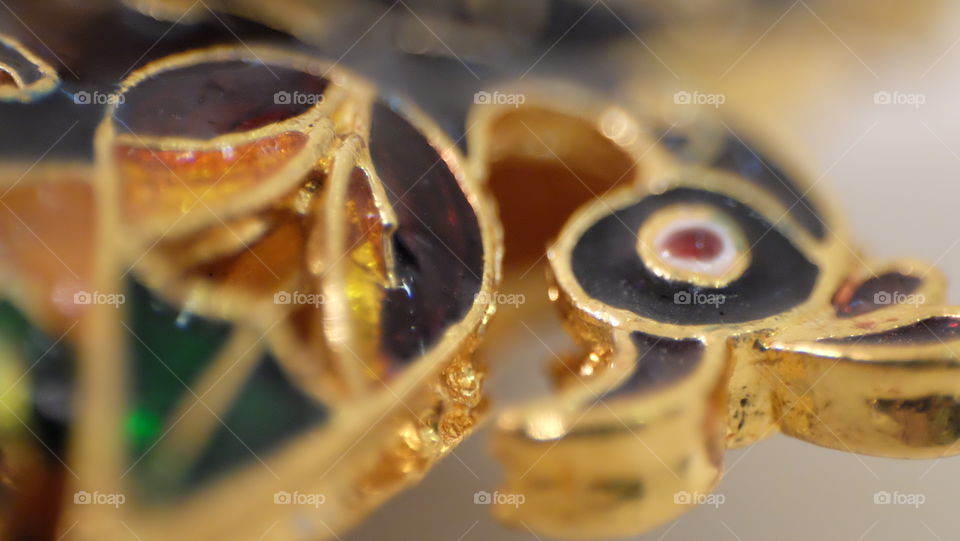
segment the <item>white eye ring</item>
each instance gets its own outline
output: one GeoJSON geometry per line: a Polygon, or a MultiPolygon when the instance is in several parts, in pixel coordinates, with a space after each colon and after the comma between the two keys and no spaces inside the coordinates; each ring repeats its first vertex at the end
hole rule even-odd
{"type": "Polygon", "coordinates": [[[702,204],[678,204],[658,210],[646,220],[639,230],[637,248],[643,262],[656,275],[667,280],[685,282],[701,287],[719,288],[727,285],[740,277],[750,264],[751,254],[742,231],[736,222],[728,215],[717,208],[702,204]],[[670,243],[685,232],[695,237],[685,242],[697,242],[691,248],[701,251],[702,257],[696,254],[680,255],[671,250],[670,243]],[[703,242],[717,246],[703,246],[703,242]]]}

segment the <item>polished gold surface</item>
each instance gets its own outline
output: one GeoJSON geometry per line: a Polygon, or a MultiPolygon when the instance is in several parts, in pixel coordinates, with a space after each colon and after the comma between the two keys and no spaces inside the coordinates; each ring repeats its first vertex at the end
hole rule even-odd
{"type": "MultiPolygon", "coordinates": [[[[408,104],[392,103],[442,154],[479,225],[484,260],[479,293],[467,313],[404,370],[388,369],[379,352],[379,316],[385,288],[395,287],[391,236],[397,219],[368,154],[370,110],[378,96],[373,86],[348,71],[312,57],[274,48],[244,46],[196,51],[150,63],[123,82],[119,96],[155,74],[196,63],[240,59],[327,73],[332,81],[323,99],[305,113],[284,122],[208,140],[140,136],[117,125],[114,115],[120,97],[108,108],[97,132],[95,165],[79,167],[43,163],[25,182],[4,194],[2,247],[14,257],[3,270],[19,283],[24,306],[38,306],[37,319],[77,329],[79,403],[64,494],[129,494],[125,506],[98,506],[67,496],[57,528],[64,539],[121,539],[133,530],[144,536],[200,539],[225,535],[233,539],[290,539],[307,527],[322,537],[334,537],[395,492],[419,479],[436,461],[450,452],[476,425],[487,407],[482,393],[487,368],[473,357],[479,334],[496,307],[493,291],[499,275],[499,230],[489,198],[463,167],[464,159],[450,139],[423,114],[408,104]],[[122,279],[132,272],[167,301],[199,316],[229,321],[239,327],[201,380],[191,384],[155,452],[191,458],[222,421],[216,412],[225,412],[260,356],[270,350],[302,390],[338,409],[327,423],[283,445],[280,450],[169,505],[158,507],[136,501],[120,434],[126,401],[123,336],[130,330],[117,306],[91,304],[81,313],[59,313],[57,299],[69,293],[59,285],[70,277],[74,290],[123,292],[122,279]],[[62,203],[70,197],[72,206],[56,225],[77,235],[50,236],[48,251],[24,250],[25,236],[14,224],[46,234],[42,214],[62,203]],[[324,505],[305,522],[297,506],[276,505],[273,495],[282,492],[323,495],[324,505]],[[324,300],[316,311],[275,300],[278,291],[303,291],[324,300]],[[68,277],[71,266],[57,259],[57,253],[90,272],[68,277]]],[[[1,379],[18,389],[23,376],[4,372],[1,379]]],[[[5,405],[22,404],[18,394],[8,395],[5,405]]],[[[4,413],[1,425],[15,424],[13,418],[4,413]]]]}
{"type": "MultiPolygon", "coordinates": [[[[784,204],[734,174],[703,165],[720,154],[728,125],[693,107],[659,106],[674,90],[691,91],[690,76],[744,106],[765,130],[784,131],[777,105],[800,99],[843,71],[828,55],[852,53],[854,70],[865,66],[854,20],[920,34],[923,8],[892,8],[886,1],[866,9],[805,3],[757,8],[762,27],[748,26],[711,1],[691,6],[651,6],[671,23],[628,35],[611,53],[632,74],[637,56],[626,48],[650,52],[677,80],[660,89],[618,81],[610,97],[565,84],[523,84],[498,90],[523,96],[521,105],[474,104],[467,125],[469,159],[418,110],[406,110],[452,165],[480,218],[486,251],[483,288],[468,316],[408,372],[393,380],[377,350],[384,284],[396,285],[390,239],[396,221],[370,163],[364,127],[375,88],[332,62],[261,46],[203,50],[153,64],[130,78],[207,58],[262,58],[299,69],[332,71],[340,82],[324,106],[309,113],[324,129],[308,130],[298,121],[212,141],[118,135],[101,126],[98,166],[43,163],[0,201],[0,245],[15,257],[0,266],[16,304],[50,328],[65,329],[77,321],[76,305],[49,294],[53,286],[116,288],[118,273],[134,272],[165,297],[202,314],[238,321],[258,332],[238,333],[215,364],[242,367],[266,347],[278,353],[283,369],[313,396],[348,405],[333,427],[335,441],[313,433],[268,460],[270,470],[297,482],[282,489],[324,492],[328,501],[303,521],[250,496],[273,493],[278,483],[247,471],[165,512],[70,506],[56,537],[87,539],[185,537],[338,538],[377,504],[418,479],[472,431],[489,407],[484,394],[493,367],[513,377],[511,339],[543,343],[558,392],[534,404],[507,408],[495,424],[494,454],[509,468],[505,494],[515,499],[495,506],[495,514],[525,536],[594,539],[650,530],[709,500],[722,474],[724,450],[750,445],[777,432],[842,451],[892,457],[939,458],[956,452],[955,340],[896,346],[857,343],[859,338],[942,317],[960,317],[958,310],[943,307],[945,284],[936,269],[909,259],[869,265],[813,176],[799,185],[822,210],[829,233],[823,241],[812,238],[784,204]],[[577,282],[568,259],[580,235],[600,218],[643,199],[685,185],[748,201],[822,269],[809,300],[788,312],[748,323],[691,326],[645,318],[590,297],[577,282]],[[604,393],[623,384],[639,362],[631,331],[705,343],[702,363],[676,383],[646,394],[607,399],[604,393]],[[863,282],[893,270],[922,280],[911,300],[848,318],[838,312],[863,282]],[[327,317],[269,302],[273,291],[302,286],[325,294],[327,317]],[[62,216],[63,234],[45,232],[43,215],[68,197],[82,202],[62,216]],[[795,13],[809,14],[823,35],[797,48],[795,13]],[[53,250],[29,250],[17,223],[20,216],[53,250]],[[681,159],[664,139],[664,121],[690,141],[681,159]],[[568,338],[540,340],[541,326],[565,325],[568,338]],[[228,147],[257,157],[228,161],[217,150],[228,147]],[[181,168],[172,157],[194,152],[200,163],[181,168]],[[77,282],[51,254],[63,255],[69,268],[84,268],[77,282]],[[485,339],[499,355],[477,357],[473,352],[485,339]],[[508,302],[486,330],[498,299],[508,302]],[[90,183],[96,184],[99,210],[92,210],[90,183]],[[88,218],[98,215],[95,249],[88,218]],[[789,47],[790,61],[766,51],[789,47]],[[496,225],[494,197],[507,232],[496,225]],[[498,285],[500,258],[506,262],[503,285],[498,285]],[[851,10],[851,20],[830,17],[851,10]]],[[[124,492],[116,436],[106,426],[119,422],[117,313],[94,306],[83,318],[84,399],[77,429],[88,436],[71,450],[86,485],[124,492]]],[[[131,0],[124,3],[161,20],[189,24],[238,12],[322,45],[347,18],[326,16],[334,7],[293,0],[272,6],[229,0],[201,5],[175,0],[131,0]]],[[[444,23],[420,4],[390,6],[409,20],[397,39],[411,54],[457,57],[468,71],[482,55],[461,50],[480,34],[470,24],[444,23]]],[[[640,228],[635,248],[657,276],[709,288],[736,282],[751,262],[751,246],[738,245],[736,264],[718,277],[679,271],[658,257],[655,228],[640,228]]],[[[214,421],[188,399],[177,406],[183,420],[165,444],[195,453],[194,437],[208,433],[214,421]]],[[[225,402],[239,380],[208,378],[195,386],[212,409],[225,402]]],[[[9,484],[8,463],[31,466],[29,454],[5,445],[0,461],[0,495],[9,484]]],[[[547,11],[539,1],[525,8],[522,27],[540,32],[547,11]]],[[[498,15],[498,2],[471,2],[463,10],[471,15],[498,15]]],[[[422,514],[405,512],[425,539],[437,538],[422,514]]],[[[455,485],[429,505],[431,516],[460,493],[455,485]]],[[[487,536],[486,530],[471,517],[459,538],[487,536]]],[[[0,371],[0,389],[16,387],[22,375],[0,371]]],[[[0,66],[0,96],[19,82],[0,66]]],[[[2,401],[21,413],[27,398],[14,392],[2,401]]],[[[388,520],[355,533],[359,540],[378,528],[394,533],[388,520]]],[[[771,484],[769,501],[791,502],[771,484]]],[[[766,151],[797,150],[765,139],[766,151]]],[[[20,428],[0,409],[0,427],[20,428]]],[[[491,483],[457,458],[485,489],[491,483]]],[[[805,469],[802,461],[791,461],[777,471],[805,469]]],[[[374,2],[373,23],[386,7],[374,2]]]]}
{"type": "MultiPolygon", "coordinates": [[[[869,275],[848,247],[847,231],[834,208],[810,187],[803,189],[822,206],[826,233],[823,239],[813,238],[783,203],[734,174],[705,166],[714,152],[705,152],[700,160],[675,160],[650,132],[652,119],[640,110],[630,119],[632,136],[627,145],[606,132],[600,98],[579,102],[573,93],[565,93],[567,105],[556,107],[538,90],[525,93],[526,104],[515,108],[475,105],[470,144],[486,182],[508,186],[537,178],[498,165],[522,158],[536,162],[527,169],[547,171],[557,163],[588,172],[573,179],[602,178],[610,160],[598,160],[593,168],[577,158],[578,139],[606,136],[608,146],[631,157],[636,174],[596,188],[590,199],[569,218],[546,253],[555,288],[548,290],[568,329],[583,349],[560,357],[552,369],[561,385],[555,397],[533,405],[509,409],[498,420],[493,451],[508,471],[503,493],[525,495],[524,505],[497,505],[497,513],[509,523],[561,538],[617,537],[641,532],[675,518],[686,505],[701,503],[721,476],[723,449],[746,446],[779,431],[817,444],[853,452],[908,458],[938,457],[958,452],[953,424],[956,394],[950,375],[957,356],[952,343],[857,346],[856,335],[898,328],[929,318],[954,316],[954,309],[932,306],[942,300],[942,280],[934,273],[911,293],[931,304],[920,307],[898,305],[899,298],[864,315],[848,318],[834,314],[860,283],[888,272],[925,277],[930,267],[912,261],[873,267],[869,275]],[[736,324],[685,325],[645,318],[592,298],[581,287],[570,264],[574,248],[587,229],[602,218],[645,198],[677,187],[693,187],[747,201],[820,268],[807,300],[786,312],[736,324]],[[622,397],[608,404],[602,396],[626,377],[637,353],[625,337],[634,330],[669,339],[696,338],[708,346],[700,370],[658,392],[622,397]],[[846,336],[855,341],[849,345],[819,345],[815,340],[846,336]],[[505,132],[502,118],[515,120],[515,127],[505,132]],[[536,130],[523,119],[536,118],[536,130]]],[[[684,218],[683,207],[669,207],[652,216],[635,235],[640,259],[659,277],[709,288],[733,283],[751,263],[748,255],[726,281],[665,272],[652,244],[655,232],[670,220],[684,218]]],[[[511,224],[507,223],[507,290],[513,287],[511,259],[511,224]]],[[[701,142],[710,129],[694,134],[701,142]]],[[[697,213],[700,218],[711,215],[705,208],[697,213]]],[[[741,244],[741,255],[752,248],[741,244]]]]}

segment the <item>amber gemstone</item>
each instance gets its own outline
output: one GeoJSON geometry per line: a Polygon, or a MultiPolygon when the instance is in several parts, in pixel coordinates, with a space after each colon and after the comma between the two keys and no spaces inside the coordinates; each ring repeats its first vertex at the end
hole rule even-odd
{"type": "Polygon", "coordinates": [[[267,181],[305,147],[308,138],[300,132],[289,131],[233,147],[204,151],[177,151],[116,145],[116,159],[123,187],[125,214],[133,220],[153,218],[158,214],[180,215],[199,205],[202,200],[207,203],[217,202],[267,181]]]}
{"type": "Polygon", "coordinates": [[[45,315],[44,319],[57,325],[57,334],[65,331],[74,324],[86,306],[74,302],[74,294],[89,289],[93,271],[90,254],[94,252],[95,208],[95,195],[86,177],[86,170],[57,170],[40,166],[31,170],[21,183],[11,187],[6,194],[0,196],[0,259],[5,267],[23,277],[22,291],[38,301],[37,308],[45,315]],[[52,179],[56,174],[62,175],[61,179],[52,179]]]}
{"type": "Polygon", "coordinates": [[[671,233],[662,243],[661,248],[665,255],[672,258],[685,259],[691,259],[699,261],[709,261],[715,259],[721,252],[723,248],[723,241],[717,233],[704,228],[692,227],[671,233]]]}

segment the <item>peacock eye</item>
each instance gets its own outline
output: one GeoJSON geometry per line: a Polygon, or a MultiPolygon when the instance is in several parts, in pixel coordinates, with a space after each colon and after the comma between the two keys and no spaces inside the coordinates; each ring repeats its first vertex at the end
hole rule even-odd
{"type": "Polygon", "coordinates": [[[686,282],[701,287],[722,287],[739,278],[750,265],[750,251],[743,232],[733,219],[722,211],[709,206],[681,204],[664,208],[654,213],[640,228],[637,238],[637,248],[644,263],[658,276],[666,280],[686,282]]]}
{"type": "MultiPolygon", "coordinates": [[[[753,322],[799,307],[813,295],[821,268],[771,220],[752,207],[726,194],[679,185],[664,192],[640,197],[622,196],[610,205],[596,205],[583,213],[577,229],[567,229],[565,240],[572,241],[569,264],[575,281],[587,296],[612,307],[626,310],[649,321],[683,326],[753,322]]],[[[567,269],[562,267],[557,274],[566,276],[567,269]]]]}

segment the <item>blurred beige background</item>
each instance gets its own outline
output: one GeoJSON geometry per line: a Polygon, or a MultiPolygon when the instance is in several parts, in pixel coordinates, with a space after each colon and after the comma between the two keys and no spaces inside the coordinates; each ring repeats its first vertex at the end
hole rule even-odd
{"type": "MultiPolygon", "coordinates": [[[[720,113],[747,118],[751,123],[792,143],[784,152],[806,158],[807,171],[813,179],[823,178],[818,187],[838,199],[863,250],[879,259],[909,255],[933,261],[949,277],[949,302],[960,304],[960,74],[960,5],[945,4],[922,25],[899,25],[895,15],[871,30],[858,27],[861,17],[824,12],[803,2],[785,3],[753,35],[728,36],[730,44],[703,51],[694,62],[675,59],[692,51],[673,52],[652,40],[649,47],[679,76],[665,78],[686,89],[692,72],[727,97],[720,113]],[[874,92],[920,96],[921,105],[875,103],[874,92]]],[[[946,540],[960,537],[960,516],[956,511],[956,480],[960,478],[960,458],[931,461],[903,461],[859,456],[825,449],[777,435],[753,447],[727,453],[725,477],[716,491],[725,497],[720,507],[701,507],[637,540],[727,539],[734,540],[946,540]],[[874,504],[874,494],[879,491],[924,495],[920,507],[874,504]]],[[[505,529],[492,520],[487,506],[473,504],[475,491],[496,489],[502,474],[487,452],[488,428],[474,435],[428,475],[424,482],[389,502],[343,541],[402,539],[430,541],[526,541],[538,539],[532,532],[505,529]]],[[[532,339],[528,351],[516,351],[512,359],[498,359],[493,376],[494,410],[545,391],[544,368],[549,355],[532,339]]],[[[860,3],[865,18],[870,15],[871,3],[860,3]]],[[[684,39],[676,35],[663,37],[664,41],[684,39]]]]}

